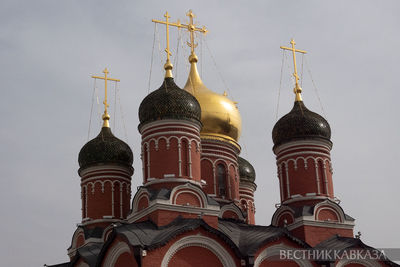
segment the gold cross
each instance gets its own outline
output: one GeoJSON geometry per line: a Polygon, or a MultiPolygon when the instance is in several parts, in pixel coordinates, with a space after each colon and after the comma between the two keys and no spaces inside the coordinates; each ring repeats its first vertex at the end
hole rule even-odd
{"type": "Polygon", "coordinates": [[[166,25],[166,47],[165,51],[167,54],[167,60],[165,65],[164,66],[165,71],[166,69],[166,73],[165,77],[172,77],[172,71],[171,71],[173,66],[171,62],[170,61],[170,55],[171,55],[169,43],[169,26],[182,27],[178,19],[177,23],[173,23],[169,22],[169,19],[170,17],[167,11],[164,15],[164,16],[166,19],[167,20],[163,21],[152,19],[152,22],[166,25]]]}
{"type": "Polygon", "coordinates": [[[197,62],[197,60],[195,55],[194,50],[197,45],[194,41],[194,32],[198,31],[204,34],[208,33],[207,32],[207,29],[203,26],[202,28],[196,27],[197,26],[193,23],[193,19],[195,16],[192,11],[193,10],[188,10],[190,11],[186,14],[190,19],[190,20],[189,24],[181,24],[179,20],[175,23],[169,22],[169,17],[170,19],[168,12],[166,12],[164,16],[166,19],[166,21],[162,21],[153,19],[152,22],[158,23],[167,25],[166,26],[166,31],[167,49],[166,47],[165,51],[167,54],[167,61],[164,67],[166,71],[166,73],[165,77],[172,77],[172,65],[170,61],[170,57],[171,53],[169,49],[169,26],[173,26],[179,28],[183,28],[187,29],[190,33],[190,44],[188,41],[187,43],[191,49],[191,58],[195,58],[197,62]]]}
{"type": "Polygon", "coordinates": [[[99,79],[103,79],[105,82],[105,98],[103,103],[105,107],[104,114],[102,115],[103,123],[103,127],[109,127],[109,121],[110,117],[107,111],[107,109],[109,106],[107,102],[107,81],[111,81],[120,82],[120,80],[118,79],[111,78],[107,77],[107,76],[109,72],[106,67],[103,72],[105,75],[104,77],[96,76],[92,76],[92,78],[99,79]]]}
{"type": "Polygon", "coordinates": [[[193,23],[193,19],[195,16],[192,11],[190,9],[186,15],[190,18],[190,20],[189,24],[182,24],[182,27],[186,28],[190,33],[190,42],[191,43],[187,42],[188,45],[191,49],[191,55],[194,56],[194,49],[199,45],[194,43],[194,34],[197,30],[198,31],[204,34],[205,34],[208,32],[204,25],[202,28],[196,27],[197,26],[193,23]]]}
{"type": "Polygon", "coordinates": [[[295,85],[294,92],[296,96],[296,101],[302,101],[301,93],[302,91],[298,83],[299,77],[297,73],[297,68],[296,61],[295,52],[299,52],[300,53],[305,54],[308,52],[301,50],[295,49],[295,42],[292,38],[290,43],[292,46],[292,48],[281,46],[280,47],[281,49],[288,50],[292,51],[293,54],[294,70],[293,76],[295,77],[295,85]]]}

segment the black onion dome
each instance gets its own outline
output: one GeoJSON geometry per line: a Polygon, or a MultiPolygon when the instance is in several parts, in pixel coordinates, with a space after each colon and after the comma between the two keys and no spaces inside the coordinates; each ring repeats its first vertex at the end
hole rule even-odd
{"type": "Polygon", "coordinates": [[[241,181],[252,182],[254,183],[256,175],[254,168],[248,161],[241,157],[238,157],[239,172],[240,180],[241,181]]]}
{"type": "Polygon", "coordinates": [[[109,127],[103,127],[100,132],[99,135],[84,145],[80,151],[78,159],[79,165],[81,169],[94,165],[106,164],[109,163],[120,164],[125,165],[131,167],[133,162],[133,155],[132,151],[128,145],[124,142],[113,135],[109,127]]]}
{"type": "Polygon", "coordinates": [[[293,140],[300,139],[321,138],[330,141],[331,134],[331,130],[329,124],[323,117],[318,114],[307,109],[302,101],[296,101],[291,111],[280,119],[278,121],[275,125],[272,132],[272,136],[275,147],[276,146],[293,140]]]}
{"type": "Polygon", "coordinates": [[[165,78],[162,86],[145,97],[141,103],[139,109],[139,117],[140,123],[139,127],[144,124],[150,122],[163,119],[179,119],[196,121],[200,123],[201,115],[201,110],[200,105],[196,98],[191,94],[180,88],[176,85],[173,78],[165,78]]]}

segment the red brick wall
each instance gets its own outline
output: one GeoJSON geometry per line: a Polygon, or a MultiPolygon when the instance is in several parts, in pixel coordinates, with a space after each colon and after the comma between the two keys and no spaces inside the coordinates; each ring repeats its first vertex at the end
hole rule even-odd
{"type": "Polygon", "coordinates": [[[292,234],[308,243],[309,245],[314,246],[336,234],[337,234],[344,237],[353,237],[353,230],[347,229],[333,228],[313,226],[301,226],[291,231],[292,234]]]}

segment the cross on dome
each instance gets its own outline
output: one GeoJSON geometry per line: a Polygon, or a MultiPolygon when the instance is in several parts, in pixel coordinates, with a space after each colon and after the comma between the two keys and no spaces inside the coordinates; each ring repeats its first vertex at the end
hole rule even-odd
{"type": "Polygon", "coordinates": [[[292,46],[291,48],[289,47],[280,46],[280,48],[284,50],[288,50],[292,51],[293,56],[294,70],[293,76],[295,77],[295,85],[294,92],[296,96],[295,101],[302,101],[302,99],[301,94],[302,90],[298,83],[299,77],[297,73],[297,69],[295,52],[300,52],[298,53],[306,54],[307,52],[303,50],[301,50],[295,49],[295,42],[292,38],[290,43],[292,46]]]}
{"type": "Polygon", "coordinates": [[[110,117],[107,111],[107,109],[109,106],[107,102],[107,81],[111,81],[120,82],[120,80],[118,79],[111,78],[107,76],[109,73],[109,72],[106,67],[103,72],[104,73],[104,77],[96,76],[92,76],[92,78],[99,79],[103,79],[105,82],[105,98],[103,102],[103,103],[105,107],[104,114],[102,115],[103,123],[103,127],[109,127],[109,121],[110,117]]]}

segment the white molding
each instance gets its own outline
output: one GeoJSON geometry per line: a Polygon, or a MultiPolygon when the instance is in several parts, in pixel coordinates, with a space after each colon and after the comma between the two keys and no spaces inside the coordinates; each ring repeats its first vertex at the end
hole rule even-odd
{"type": "Polygon", "coordinates": [[[142,134],[147,131],[150,130],[155,129],[168,127],[167,124],[172,125],[176,127],[175,125],[179,125],[181,127],[188,126],[189,129],[194,129],[198,131],[200,131],[201,127],[199,124],[194,122],[188,121],[179,120],[163,119],[164,120],[159,120],[147,123],[140,128],[139,130],[142,134]],[[183,126],[181,126],[181,125],[185,125],[183,126]]]}
{"type": "Polygon", "coordinates": [[[113,218],[115,219],[107,219],[101,218],[103,219],[96,219],[87,221],[82,223],[81,225],[83,226],[92,225],[90,224],[104,223],[108,223],[112,224],[111,223],[124,221],[124,220],[113,218]]]}
{"type": "Polygon", "coordinates": [[[233,141],[231,140],[227,141],[215,140],[206,138],[202,138],[202,136],[200,136],[201,138],[201,142],[203,146],[207,146],[211,147],[207,149],[211,149],[218,150],[220,151],[221,147],[223,149],[229,150],[233,153],[235,154],[239,154],[241,150],[240,147],[240,145],[235,141],[234,141],[236,145],[234,145],[231,143],[229,143],[233,141]]]}
{"type": "Polygon", "coordinates": [[[288,199],[281,203],[284,204],[288,204],[299,201],[312,200],[330,199],[333,201],[333,199],[332,199],[327,196],[306,196],[304,197],[292,199],[288,199]]]}
{"type": "Polygon", "coordinates": [[[208,205],[208,207],[204,208],[190,206],[174,205],[158,200],[153,200],[147,208],[137,212],[130,214],[127,219],[129,223],[134,222],[157,210],[170,211],[195,214],[200,216],[203,215],[218,216],[220,210],[219,206],[208,205]]]}
{"type": "MultiPolygon", "coordinates": [[[[295,248],[287,246],[282,243],[275,245],[266,248],[262,251],[261,251],[255,260],[254,265],[254,267],[259,267],[264,260],[266,260],[271,257],[277,256],[279,257],[281,249],[282,250],[291,250],[295,249],[295,248]]],[[[292,261],[296,262],[300,267],[311,267],[313,266],[309,261],[301,259],[293,259],[292,261]]]]}
{"type": "Polygon", "coordinates": [[[278,226],[279,219],[281,216],[282,215],[287,212],[290,213],[294,222],[294,210],[292,209],[288,206],[280,206],[275,212],[272,217],[271,224],[275,226],[278,226]]]}
{"type": "Polygon", "coordinates": [[[233,212],[237,215],[239,219],[244,221],[246,219],[243,216],[241,209],[236,205],[233,203],[229,204],[228,204],[221,207],[219,214],[219,218],[223,218],[223,216],[224,212],[228,211],[232,211],[233,212]]]}
{"type": "MultiPolygon", "coordinates": [[[[329,159],[330,161],[330,154],[323,153],[314,151],[298,151],[300,152],[296,152],[288,154],[287,154],[281,157],[277,157],[277,162],[281,162],[284,159],[290,158],[294,156],[308,154],[306,155],[311,155],[306,157],[313,157],[315,155],[323,156],[329,159]]],[[[300,158],[299,156],[298,158],[300,158]]]]}
{"type": "Polygon", "coordinates": [[[224,267],[231,267],[236,266],[234,259],[231,256],[228,251],[224,250],[226,249],[216,241],[208,237],[203,236],[199,235],[194,235],[190,236],[187,236],[180,239],[173,244],[168,250],[164,256],[163,261],[162,259],[161,267],[168,267],[170,261],[177,252],[182,249],[188,247],[201,247],[209,250],[215,255],[216,255],[224,267]]]}
{"type": "Polygon", "coordinates": [[[297,146],[320,146],[325,148],[330,151],[332,149],[332,145],[327,141],[317,140],[309,140],[311,141],[303,140],[296,140],[298,141],[294,141],[283,144],[279,146],[274,149],[274,152],[276,155],[282,152],[282,150],[290,149],[291,148],[297,146]]]}
{"type": "Polygon", "coordinates": [[[90,178],[88,178],[84,180],[82,179],[81,185],[87,183],[89,183],[94,180],[105,179],[117,179],[122,180],[126,183],[131,183],[131,179],[125,178],[127,177],[112,175],[107,176],[105,175],[100,175],[98,176],[94,176],[90,178]]]}
{"type": "Polygon", "coordinates": [[[132,173],[131,167],[129,167],[118,165],[96,165],[94,166],[88,167],[82,170],[81,169],[80,176],[83,177],[89,174],[99,172],[103,173],[106,172],[121,172],[126,175],[131,177],[132,173]]]}
{"type": "Polygon", "coordinates": [[[326,228],[330,228],[347,229],[352,230],[354,227],[354,223],[350,222],[342,222],[344,223],[337,222],[325,221],[321,221],[309,220],[307,217],[309,216],[303,216],[295,219],[295,222],[287,227],[289,231],[290,231],[297,228],[301,226],[310,226],[326,228]]]}
{"type": "Polygon", "coordinates": [[[148,180],[153,179],[155,179],[145,183],[144,186],[147,186],[155,184],[164,183],[180,183],[178,182],[185,183],[190,183],[201,186],[201,183],[197,181],[186,178],[160,178],[162,179],[156,178],[148,178],[148,180]]]}
{"type": "Polygon", "coordinates": [[[201,155],[201,157],[215,157],[217,161],[218,160],[222,158],[222,159],[229,160],[231,162],[237,162],[237,159],[236,159],[230,155],[231,156],[226,156],[214,153],[206,153],[202,152],[201,155]]]}
{"type": "Polygon", "coordinates": [[[107,257],[105,258],[103,262],[103,266],[115,266],[115,264],[120,256],[125,253],[127,253],[132,254],[132,253],[129,246],[125,242],[119,241],[117,244],[108,249],[107,257]]]}
{"type": "Polygon", "coordinates": [[[197,141],[201,142],[199,135],[194,134],[192,133],[181,131],[167,131],[163,132],[157,132],[146,136],[142,136],[142,143],[152,142],[150,141],[155,139],[152,137],[163,136],[169,135],[168,139],[173,138],[180,138],[182,136],[189,136],[193,138],[195,140],[199,140],[197,141]],[[178,137],[179,135],[180,137],[178,137]],[[151,140],[148,140],[149,139],[151,140]]]}
{"type": "Polygon", "coordinates": [[[343,222],[342,217],[336,210],[331,208],[332,207],[321,207],[323,208],[318,208],[316,211],[315,215],[315,219],[316,221],[320,221],[322,220],[318,220],[318,216],[321,211],[323,210],[327,210],[331,211],[336,215],[338,222],[342,223],[343,222]]]}
{"type": "Polygon", "coordinates": [[[136,193],[132,201],[132,210],[133,212],[137,212],[139,207],[138,206],[139,203],[142,198],[143,197],[145,196],[147,198],[148,202],[148,204],[150,204],[150,200],[149,198],[147,189],[143,187],[141,187],[136,193]]]}

